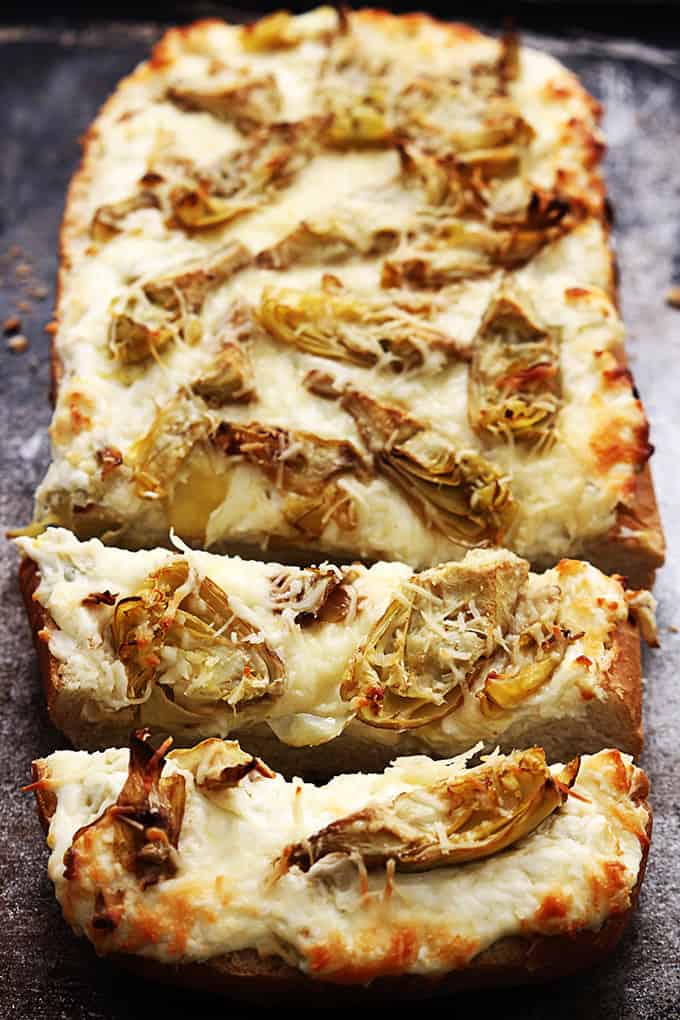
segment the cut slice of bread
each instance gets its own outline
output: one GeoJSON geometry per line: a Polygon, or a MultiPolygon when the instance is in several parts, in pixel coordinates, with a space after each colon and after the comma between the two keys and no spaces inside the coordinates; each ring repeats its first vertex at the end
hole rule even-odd
{"type": "Polygon", "coordinates": [[[241,752],[236,744],[211,740],[167,760],[153,754],[144,766],[148,782],[134,789],[126,781],[128,754],[124,749],[100,753],[58,752],[33,764],[38,810],[53,850],[48,870],[67,921],[102,953],[145,977],[261,1002],[302,999],[314,1003],[447,994],[464,988],[543,981],[595,964],[617,945],[635,904],[644,873],[651,830],[646,777],[625,755],[611,749],[552,770],[545,782],[558,793],[504,850],[479,849],[464,863],[417,864],[417,871],[402,871],[414,840],[454,855],[479,837],[470,835],[481,816],[444,836],[434,791],[451,805],[479,801],[482,776],[516,774],[523,785],[543,756],[537,748],[505,758],[497,755],[471,770],[460,761],[437,764],[426,758],[401,759],[382,775],[340,776],[322,788],[287,782],[241,752]],[[389,856],[379,865],[367,852],[356,820],[371,817],[374,825],[363,831],[389,836],[389,856]],[[387,820],[398,805],[402,829],[387,820]],[[139,798],[155,801],[154,821],[139,798]]]}
{"type": "Polygon", "coordinates": [[[189,550],[132,552],[108,548],[95,539],[82,543],[64,530],[51,529],[36,539],[21,539],[21,582],[52,719],[77,746],[91,748],[124,742],[130,729],[142,724],[187,744],[209,736],[235,736],[286,774],[324,774],[381,767],[396,755],[421,751],[447,758],[480,740],[486,748],[543,745],[552,761],[614,745],[635,756],[642,750],[640,628],[654,641],[653,600],[647,592],[625,591],[620,582],[579,561],[565,561],[541,575],[529,573],[526,562],[505,551],[473,551],[463,561],[416,574],[401,563],[309,569],[248,561],[189,550]]]}

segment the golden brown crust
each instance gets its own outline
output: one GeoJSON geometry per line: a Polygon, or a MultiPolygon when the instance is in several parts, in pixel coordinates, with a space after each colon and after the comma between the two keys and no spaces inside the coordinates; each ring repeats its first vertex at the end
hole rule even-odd
{"type": "MultiPolygon", "coordinates": [[[[645,872],[652,829],[652,812],[647,802],[648,786],[645,775],[639,771],[637,784],[631,788],[630,795],[634,804],[643,806],[647,812],[646,839],[642,845],[642,857],[629,908],[621,913],[610,917],[598,931],[584,930],[565,935],[508,937],[499,940],[477,956],[464,968],[436,976],[408,974],[379,977],[368,986],[344,985],[310,978],[278,957],[261,957],[253,950],[231,953],[203,962],[174,966],[127,954],[112,954],[111,959],[129,971],[165,984],[176,985],[258,1003],[304,1000],[314,1005],[357,1001],[367,1002],[392,998],[417,999],[448,995],[472,988],[532,984],[570,975],[581,969],[595,965],[615,949],[635,908],[645,872]]],[[[38,787],[36,793],[38,815],[45,832],[56,807],[56,798],[48,788],[38,787]]],[[[45,760],[34,762],[33,773],[35,782],[49,780],[49,769],[45,760]]]]}
{"type": "Polygon", "coordinates": [[[37,564],[29,558],[23,558],[19,567],[19,583],[38,659],[39,670],[50,716],[58,726],[56,704],[62,684],[59,674],[59,662],[51,653],[47,642],[41,635],[51,622],[49,615],[41,604],[33,596],[40,583],[40,575],[37,564]]]}

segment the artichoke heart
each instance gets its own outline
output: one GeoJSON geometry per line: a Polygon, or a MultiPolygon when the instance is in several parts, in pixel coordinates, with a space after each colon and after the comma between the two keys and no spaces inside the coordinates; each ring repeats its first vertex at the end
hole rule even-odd
{"type": "Polygon", "coordinates": [[[114,359],[125,365],[137,365],[158,354],[172,340],[195,344],[201,339],[202,331],[200,313],[207,295],[227,280],[250,261],[250,251],[238,242],[231,242],[204,260],[192,260],[162,275],[134,284],[122,298],[114,300],[109,331],[109,346],[114,359]]]}
{"type": "Polygon", "coordinates": [[[388,363],[394,370],[409,369],[422,366],[430,352],[439,352],[438,368],[444,356],[463,355],[462,349],[455,341],[422,321],[432,314],[432,304],[427,302],[415,303],[390,297],[383,300],[369,299],[334,284],[319,291],[265,288],[258,314],[260,325],[279,341],[310,354],[369,367],[379,363],[388,363]]]}
{"type": "Polygon", "coordinates": [[[125,666],[128,679],[128,697],[142,700],[163,670],[163,650],[170,647],[181,650],[181,657],[188,665],[191,676],[184,692],[187,700],[224,701],[235,709],[242,704],[282,693],[284,670],[280,659],[251,624],[236,615],[225,592],[209,578],[198,579],[193,576],[186,559],[178,559],[150,575],[136,594],[119,600],[115,607],[111,627],[115,652],[125,666]]]}
{"type": "Polygon", "coordinates": [[[451,563],[421,573],[402,585],[352,661],[341,687],[342,698],[355,701],[357,718],[374,727],[402,730],[424,726],[454,711],[461,705],[469,680],[475,676],[477,663],[494,652],[511,624],[514,608],[528,575],[527,562],[508,556],[485,566],[472,569],[463,564],[451,563]]]}
{"type": "Polygon", "coordinates": [[[321,117],[312,117],[300,122],[271,124],[252,132],[244,146],[228,155],[213,166],[200,171],[187,169],[169,193],[169,200],[174,216],[179,225],[189,230],[200,230],[222,225],[261,206],[279,190],[288,186],[297,174],[305,167],[320,148],[320,138],[327,120],[321,117]]]}
{"type": "Polygon", "coordinates": [[[212,361],[203,372],[191,385],[192,392],[201,397],[211,406],[219,406],[229,403],[247,403],[255,397],[254,376],[252,366],[247,353],[238,343],[227,341],[221,347],[212,361]]]}
{"type": "Polygon", "coordinates": [[[486,436],[503,439],[522,439],[544,443],[552,438],[556,417],[562,402],[560,359],[557,340],[554,333],[538,326],[524,307],[510,297],[501,297],[494,305],[484,320],[473,343],[473,358],[469,376],[468,404],[470,423],[475,430],[486,436]]]}
{"type": "Polygon", "coordinates": [[[385,254],[397,246],[400,235],[398,230],[390,224],[386,216],[382,222],[369,223],[350,208],[336,210],[333,215],[323,218],[302,221],[292,231],[273,246],[260,252],[256,257],[257,264],[264,268],[283,270],[295,265],[326,264],[340,264],[357,255],[370,256],[385,254]]]}
{"type": "Polygon", "coordinates": [[[238,68],[231,70],[221,66],[215,69],[208,80],[202,79],[195,83],[191,81],[179,81],[169,88],[167,94],[169,100],[184,110],[206,112],[221,120],[234,123],[243,132],[274,122],[280,114],[282,107],[282,99],[275,76],[270,73],[255,76],[247,68],[238,68]]]}
{"type": "Polygon", "coordinates": [[[143,499],[164,499],[175,484],[179,470],[197,444],[207,442],[214,427],[211,417],[202,403],[181,391],[159,408],[148,431],[132,445],[125,459],[133,471],[137,495],[143,499]]]}
{"type": "Polygon", "coordinates": [[[172,751],[168,756],[182,769],[193,773],[196,787],[209,795],[219,795],[239,785],[243,779],[271,778],[275,775],[262,760],[244,752],[237,741],[209,738],[190,748],[172,751]]]}
{"type": "Polygon", "coordinates": [[[350,442],[327,439],[306,432],[289,430],[257,423],[241,424],[221,422],[213,439],[215,447],[230,458],[239,458],[259,468],[283,495],[282,512],[287,522],[308,538],[318,537],[332,520],[342,529],[353,529],[356,525],[354,502],[348,492],[337,483],[338,476],[349,473],[362,478],[367,478],[367,466],[354,446],[350,442]]]}
{"type": "Polygon", "coordinates": [[[332,566],[326,567],[291,568],[278,570],[271,580],[270,595],[274,613],[292,612],[294,621],[299,626],[304,627],[316,622],[329,623],[338,623],[346,618],[352,605],[356,606],[356,595],[352,596],[353,589],[346,570],[332,566]]]}
{"type": "Polygon", "coordinates": [[[109,240],[124,229],[124,221],[132,213],[142,209],[160,208],[159,198],[152,192],[143,190],[134,195],[117,202],[100,206],[96,209],[90,225],[90,233],[93,240],[102,243],[109,240]]]}
{"type": "Polygon", "coordinates": [[[552,626],[542,641],[537,641],[533,634],[527,631],[517,636],[513,652],[509,655],[504,651],[487,671],[483,686],[477,695],[483,712],[488,716],[515,709],[550,680],[563,659],[569,643],[575,637],[558,626],[552,626]]]}
{"type": "Polygon", "coordinates": [[[502,227],[460,218],[443,207],[424,210],[418,219],[412,238],[383,264],[381,283],[383,287],[441,288],[465,279],[487,276],[501,268],[514,269],[531,259],[552,236],[542,230],[517,227],[502,227]]]}
{"type": "Polygon", "coordinates": [[[494,756],[476,768],[454,773],[452,777],[422,788],[399,794],[387,802],[375,802],[352,814],[337,820],[303,841],[287,848],[283,856],[286,867],[296,866],[306,872],[317,862],[333,854],[339,863],[345,857],[360,857],[367,870],[383,867],[392,859],[397,871],[420,872],[482,859],[505,849],[529,834],[563,804],[578,775],[579,759],[575,759],[556,773],[551,772],[542,749],[532,748],[505,756],[494,756]]]}
{"type": "MultiPolygon", "coordinates": [[[[148,741],[148,730],[139,730],[131,736],[128,776],[115,804],[109,807],[94,821],[78,830],[64,856],[64,877],[68,880],[77,874],[80,856],[92,858],[98,847],[112,854],[124,871],[135,876],[142,890],[174,876],[178,865],[177,848],[184,815],[186,789],[184,777],[176,773],[162,778],[165,759],[165,752],[171,743],[170,739],[156,752],[148,741]]],[[[115,910],[108,910],[107,895],[115,901],[115,891],[95,889],[95,912],[91,924],[97,930],[111,930],[117,923],[115,910]]]]}
{"type": "Polygon", "coordinates": [[[382,404],[365,394],[349,389],[342,398],[342,405],[354,418],[363,440],[374,455],[378,469],[401,490],[404,496],[430,524],[459,544],[469,546],[500,542],[514,515],[515,508],[508,482],[490,462],[474,451],[457,451],[448,439],[395,407],[382,404]]]}

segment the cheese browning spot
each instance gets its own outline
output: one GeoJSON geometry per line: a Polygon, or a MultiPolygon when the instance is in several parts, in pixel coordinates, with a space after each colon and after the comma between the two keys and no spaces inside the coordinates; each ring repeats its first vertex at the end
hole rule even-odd
{"type": "Polygon", "coordinates": [[[288,847],[284,854],[285,865],[309,872],[320,860],[340,864],[348,857],[357,856],[368,870],[384,867],[388,860],[394,860],[397,871],[420,872],[487,857],[504,849],[529,833],[563,804],[576,779],[580,763],[577,757],[556,776],[551,775],[542,749],[533,748],[506,756],[494,756],[491,761],[428,787],[400,794],[384,804],[377,802],[332,823],[302,842],[288,847]]]}

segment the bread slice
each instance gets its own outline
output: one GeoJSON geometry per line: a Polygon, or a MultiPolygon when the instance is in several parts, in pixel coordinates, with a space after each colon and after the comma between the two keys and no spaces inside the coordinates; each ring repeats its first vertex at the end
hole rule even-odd
{"type": "Polygon", "coordinates": [[[208,736],[236,734],[246,746],[288,774],[324,774],[381,767],[397,754],[421,751],[448,758],[480,740],[486,749],[542,744],[553,761],[615,745],[636,756],[642,748],[639,618],[648,639],[655,640],[652,597],[646,592],[625,591],[619,579],[607,577],[586,563],[565,560],[542,575],[530,574],[527,563],[507,551],[472,550],[463,561],[416,573],[401,563],[310,569],[247,561],[189,550],[132,552],[108,548],[95,539],[82,543],[67,531],[50,529],[38,538],[17,540],[22,551],[21,580],[52,719],[77,746],[92,748],[124,742],[130,729],[140,724],[189,744],[208,736]]]}
{"type": "Polygon", "coordinates": [[[599,161],[603,147],[596,104],[567,70],[545,54],[425,17],[320,9],[296,19],[280,18],[246,30],[210,20],[167,33],[149,60],[121,83],[87,134],[82,166],[72,183],[62,230],[59,296],[53,361],[58,400],[52,425],[53,463],[36,497],[35,527],[53,523],[133,549],[166,543],[170,526],[189,544],[310,563],[325,558],[400,559],[418,569],[460,557],[471,544],[503,543],[542,569],[565,556],[582,556],[645,587],[664,558],[663,538],[648,467],[647,423],[625,363],[599,161]]]}
{"type": "Polygon", "coordinates": [[[635,905],[644,873],[651,830],[646,777],[626,756],[613,749],[547,770],[540,749],[498,756],[466,771],[463,759],[439,764],[422,757],[400,759],[382,775],[340,776],[322,788],[287,782],[229,742],[210,740],[187,752],[153,753],[139,736],[133,738],[131,766],[123,749],[100,753],[58,752],[33,764],[38,808],[52,851],[48,870],[67,922],[103,953],[147,977],[257,1001],[299,999],[320,1004],[357,998],[426,997],[471,987],[543,981],[592,965],[615,947],[635,905]],[[451,810],[476,805],[478,814],[456,826],[451,810]],[[504,803],[506,822],[496,829],[498,798],[504,803]],[[489,788],[484,777],[493,777],[502,785],[489,788]]]}

